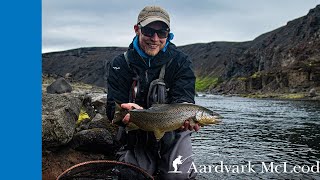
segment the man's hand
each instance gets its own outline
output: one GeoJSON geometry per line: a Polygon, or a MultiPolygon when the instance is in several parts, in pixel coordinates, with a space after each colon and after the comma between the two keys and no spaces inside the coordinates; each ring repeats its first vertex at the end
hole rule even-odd
{"type": "Polygon", "coordinates": [[[188,130],[193,131],[191,130],[197,131],[201,128],[200,127],[198,123],[197,123],[193,126],[194,125],[190,125],[190,121],[188,120],[187,119],[184,123],[184,125],[179,129],[187,131],[185,130],[188,130]]]}
{"type": "MultiPolygon", "coordinates": [[[[129,110],[136,109],[143,109],[142,107],[137,104],[133,103],[123,103],[122,105],[121,103],[121,108],[129,110]]],[[[129,112],[128,114],[126,114],[122,121],[124,124],[128,124],[129,122],[130,116],[129,112]]]]}
{"type": "MultiPolygon", "coordinates": [[[[197,122],[194,126],[190,125],[190,121],[188,120],[185,121],[183,126],[181,126],[180,130],[184,130],[184,131],[188,130],[193,131],[191,130],[197,131],[201,128],[200,127],[198,123],[197,122]]],[[[192,104],[193,103],[183,102],[184,103],[188,104],[192,104]]]]}

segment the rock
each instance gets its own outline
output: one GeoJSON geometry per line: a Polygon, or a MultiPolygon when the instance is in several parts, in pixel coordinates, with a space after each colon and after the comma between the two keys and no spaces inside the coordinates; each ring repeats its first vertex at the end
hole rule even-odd
{"type": "Polygon", "coordinates": [[[299,91],[297,89],[293,88],[294,89],[289,89],[289,92],[292,93],[298,93],[299,91]]]}
{"type": "Polygon", "coordinates": [[[81,104],[81,100],[71,95],[63,94],[64,95],[52,94],[43,94],[42,99],[42,144],[44,148],[56,147],[67,144],[70,140],[71,142],[75,129],[75,125],[78,118],[80,111],[81,104]]]}
{"type": "Polygon", "coordinates": [[[98,113],[103,114],[101,115],[106,115],[106,106],[107,98],[107,94],[99,94],[97,95],[92,97],[92,104],[98,113]]]}
{"type": "Polygon", "coordinates": [[[314,97],[310,98],[313,100],[320,101],[320,96],[316,96],[314,97]]]}
{"type": "Polygon", "coordinates": [[[103,128],[107,129],[108,128],[108,124],[106,123],[109,123],[107,118],[102,115],[98,113],[89,123],[89,125],[88,129],[99,128],[103,128]]]}
{"type": "Polygon", "coordinates": [[[83,108],[85,111],[89,116],[89,117],[93,118],[91,117],[95,117],[96,113],[96,110],[92,104],[92,97],[90,96],[86,93],[82,98],[81,96],[83,108]]]}
{"type": "Polygon", "coordinates": [[[85,130],[89,129],[89,123],[92,121],[89,119],[86,119],[82,120],[78,125],[77,123],[76,132],[82,131],[80,130],[85,130]]]}
{"type": "Polygon", "coordinates": [[[47,87],[47,93],[56,94],[58,94],[70,92],[72,91],[72,86],[63,78],[58,78],[57,80],[52,83],[52,84],[47,87]]]}
{"type": "Polygon", "coordinates": [[[309,91],[309,97],[313,97],[317,96],[316,90],[317,89],[313,88],[309,91]]]}
{"type": "Polygon", "coordinates": [[[72,73],[66,73],[64,77],[66,79],[71,80],[73,76],[72,73]]]}
{"type": "Polygon", "coordinates": [[[73,148],[77,150],[81,150],[86,151],[95,152],[112,153],[114,150],[114,144],[112,135],[107,129],[101,128],[92,128],[94,129],[83,130],[75,134],[71,143],[73,148]]]}

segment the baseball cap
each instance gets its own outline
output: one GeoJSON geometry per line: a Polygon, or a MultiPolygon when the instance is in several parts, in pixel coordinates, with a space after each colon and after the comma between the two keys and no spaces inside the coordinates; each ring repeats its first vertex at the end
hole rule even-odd
{"type": "Polygon", "coordinates": [[[159,21],[164,22],[170,29],[170,19],[169,15],[164,9],[159,6],[146,6],[146,7],[142,9],[138,16],[137,24],[141,23],[140,24],[141,26],[145,26],[150,23],[152,22],[159,21]]]}

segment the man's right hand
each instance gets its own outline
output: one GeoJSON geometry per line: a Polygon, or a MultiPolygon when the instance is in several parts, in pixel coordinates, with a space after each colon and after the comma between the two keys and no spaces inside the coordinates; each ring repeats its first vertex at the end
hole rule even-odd
{"type": "MultiPolygon", "coordinates": [[[[136,109],[143,109],[142,107],[137,104],[133,103],[123,103],[122,105],[121,103],[121,108],[129,110],[136,109]]],[[[122,121],[124,124],[128,124],[130,119],[130,114],[128,114],[130,113],[126,114],[122,121]]]]}

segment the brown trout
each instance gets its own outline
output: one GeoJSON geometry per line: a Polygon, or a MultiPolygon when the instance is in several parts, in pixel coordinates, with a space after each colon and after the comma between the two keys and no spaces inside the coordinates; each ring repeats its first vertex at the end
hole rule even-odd
{"type": "Polygon", "coordinates": [[[190,125],[195,125],[196,122],[201,126],[218,123],[221,116],[206,108],[198,105],[186,103],[178,103],[176,104],[156,104],[148,109],[136,109],[130,110],[122,109],[119,104],[116,104],[115,115],[113,121],[116,124],[122,121],[122,120],[127,113],[131,114],[130,115],[130,121],[127,126],[127,130],[132,130],[140,128],[145,131],[153,131],[155,136],[158,141],[164,136],[165,132],[172,131],[178,129],[183,126],[185,121],[188,120],[190,121],[190,125]]]}

